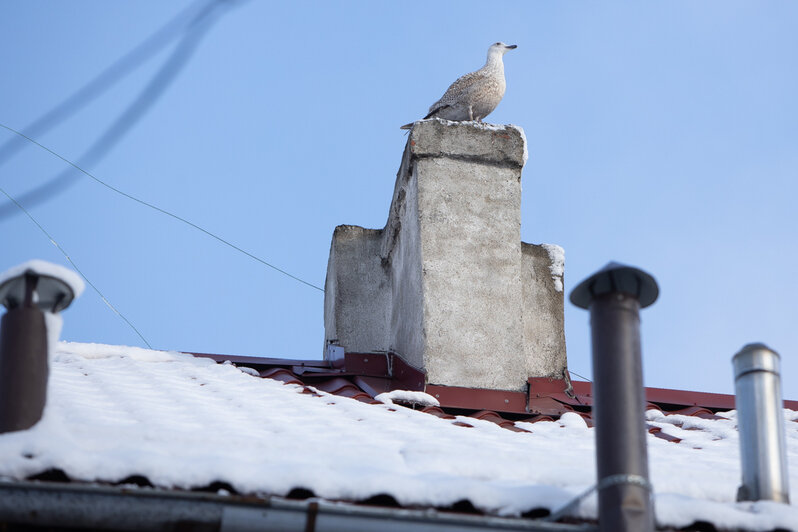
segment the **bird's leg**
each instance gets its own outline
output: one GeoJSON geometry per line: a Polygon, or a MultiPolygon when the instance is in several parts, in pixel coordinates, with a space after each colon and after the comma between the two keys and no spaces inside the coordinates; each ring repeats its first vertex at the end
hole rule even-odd
{"type": "Polygon", "coordinates": [[[471,105],[469,105],[469,120],[472,121],[474,120],[473,113],[473,106],[471,105]]]}

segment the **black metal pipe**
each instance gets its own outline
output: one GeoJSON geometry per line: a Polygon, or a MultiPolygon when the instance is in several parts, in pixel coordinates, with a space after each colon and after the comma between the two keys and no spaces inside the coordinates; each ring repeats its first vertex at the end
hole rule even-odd
{"type": "Polygon", "coordinates": [[[654,529],[654,517],[648,471],[645,414],[645,394],[643,384],[639,310],[655,301],[659,291],[653,277],[639,270],[615,263],[611,263],[573,289],[570,299],[575,305],[589,309],[592,335],[593,391],[593,414],[595,425],[600,530],[617,532],[632,531],[650,531],[654,529]]]}
{"type": "Polygon", "coordinates": [[[34,305],[34,293],[37,287],[38,276],[28,272],[24,276],[24,296],[21,306],[14,305],[0,320],[0,433],[28,429],[41,419],[46,401],[46,391],[49,370],[48,366],[47,333],[44,313],[34,305]]]}
{"type": "Polygon", "coordinates": [[[7,272],[0,283],[0,303],[9,310],[0,321],[0,433],[28,429],[41,419],[46,401],[48,373],[48,339],[45,312],[57,313],[68,307],[75,296],[74,288],[63,279],[55,276],[59,268],[63,269],[62,275],[69,273],[66,269],[38,261],[32,261],[14,269],[22,272],[14,276],[7,272]]]}
{"type": "Polygon", "coordinates": [[[616,531],[640,531],[653,529],[653,513],[651,508],[649,487],[639,479],[648,480],[648,467],[645,434],[645,398],[642,383],[642,371],[639,329],[639,303],[636,298],[620,293],[601,296],[594,300],[590,307],[592,338],[593,389],[594,403],[593,413],[596,429],[597,475],[600,484],[608,478],[616,478],[620,481],[638,479],[638,483],[622,482],[599,489],[599,512],[601,529],[616,531]]]}
{"type": "Polygon", "coordinates": [[[41,419],[45,403],[48,374],[47,345],[47,335],[44,314],[38,308],[22,306],[8,311],[2,318],[0,325],[0,433],[28,429],[41,419]]]}

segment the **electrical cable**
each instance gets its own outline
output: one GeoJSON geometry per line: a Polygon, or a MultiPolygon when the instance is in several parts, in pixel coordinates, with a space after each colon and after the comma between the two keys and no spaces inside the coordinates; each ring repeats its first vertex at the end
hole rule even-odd
{"type": "Polygon", "coordinates": [[[648,492],[650,503],[653,498],[653,487],[649,480],[643,476],[632,474],[617,474],[604,477],[599,482],[582,493],[548,516],[541,520],[545,522],[555,522],[568,515],[575,509],[589,496],[595,491],[599,492],[609,487],[621,485],[625,485],[636,486],[644,489],[648,492]]]}
{"type": "MultiPolygon", "coordinates": [[[[569,373],[577,376],[586,381],[591,382],[593,381],[569,369],[568,370],[569,373]]],[[[0,125],[2,125],[1,123],[0,125]]]]}
{"type": "MultiPolygon", "coordinates": [[[[98,178],[75,163],[66,158],[35,140],[20,132],[0,122],[1,127],[25,139],[43,149],[63,161],[90,178],[109,189],[127,198],[186,224],[200,231],[222,243],[260,263],[273,269],[293,279],[318,290],[324,293],[324,289],[300,278],[264,260],[190,221],[146,201],[142,200],[119,189],[98,178]]],[[[21,205],[14,200],[12,200],[20,209],[21,205]]]]}
{"type": "MultiPolygon", "coordinates": [[[[157,52],[177,35],[176,28],[182,28],[184,35],[172,53],[140,94],[96,141],[81,159],[81,164],[86,165],[97,162],[135,125],[171,83],[196,50],[202,37],[207,33],[215,19],[217,7],[224,3],[226,8],[236,2],[232,0],[211,0],[199,8],[201,0],[192,4],[140,44],[76,92],[28,126],[25,134],[1,124],[6,129],[16,134],[17,141],[12,140],[0,147],[0,165],[11,157],[25,144],[18,139],[26,139],[61,159],[77,170],[117,193],[169,216],[197,229],[253,259],[294,279],[323,292],[322,288],[307,282],[267,262],[220,237],[185,219],[115,188],[86,171],[81,167],[34,140],[30,135],[42,135],[89,103],[116,82],[157,52]],[[183,22],[187,17],[191,19],[187,24],[183,22]]],[[[0,206],[0,217],[18,209],[34,223],[100,297],[104,303],[132,329],[148,347],[153,348],[141,333],[104,295],[86,276],[63,248],[18,200],[0,188],[1,192],[9,199],[10,204],[0,206]]],[[[37,203],[47,199],[74,182],[75,176],[72,167],[44,184],[26,193],[21,199],[27,203],[37,203]]]]}
{"type": "Polygon", "coordinates": [[[153,348],[142,334],[119,310],[115,308],[94,283],[90,281],[65,250],[39,222],[33,217],[31,213],[1,187],[0,191],[34,223],[45,235],[56,248],[63,254],[66,259],[72,266],[100,297],[104,303],[132,329],[151,350],[153,348]]]}

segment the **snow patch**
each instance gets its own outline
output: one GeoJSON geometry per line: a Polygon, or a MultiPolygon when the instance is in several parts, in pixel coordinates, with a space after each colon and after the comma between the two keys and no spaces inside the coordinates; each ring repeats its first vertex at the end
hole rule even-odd
{"type": "Polygon", "coordinates": [[[250,375],[258,377],[261,376],[259,372],[253,368],[242,366],[236,366],[238,370],[239,370],[249,375],[250,375]]]}
{"type": "Polygon", "coordinates": [[[168,362],[188,358],[194,359],[192,355],[185,354],[173,351],[159,351],[132,346],[124,346],[93,343],[83,343],[67,342],[59,342],[57,351],[59,355],[75,355],[87,359],[93,359],[117,357],[123,357],[142,362],[168,362]]]}
{"type": "Polygon", "coordinates": [[[559,422],[563,427],[587,429],[588,427],[586,422],[584,418],[578,414],[574,412],[566,412],[560,416],[559,422]]]}
{"type": "Polygon", "coordinates": [[[512,128],[518,131],[522,139],[523,147],[523,165],[525,166],[528,160],[528,145],[524,130],[519,126],[511,124],[506,127],[512,128]]]}
{"type": "Polygon", "coordinates": [[[565,253],[563,248],[555,244],[547,244],[545,243],[540,245],[548,252],[550,263],[550,270],[556,291],[561,292],[563,291],[563,281],[565,258],[565,253]]]}
{"type": "Polygon", "coordinates": [[[467,125],[478,129],[490,131],[506,131],[507,127],[517,128],[517,126],[494,124],[484,122],[470,121],[456,121],[439,118],[431,118],[427,119],[421,120],[419,122],[437,121],[446,126],[452,126],[467,125]]]}
{"type": "Polygon", "coordinates": [[[63,325],[63,320],[60,314],[56,314],[49,312],[44,312],[46,333],[47,335],[47,349],[48,361],[51,362],[54,360],[56,351],[59,346],[59,341],[60,335],[63,325]]]}
{"type": "Polygon", "coordinates": [[[698,500],[676,494],[655,494],[657,525],[664,527],[686,527],[696,522],[695,515],[702,515],[701,520],[711,523],[720,530],[734,530],[769,531],[777,529],[795,529],[798,517],[798,512],[795,507],[769,501],[745,502],[730,504],[708,500],[698,500]]]}
{"type": "Polygon", "coordinates": [[[394,391],[378,394],[375,398],[376,400],[386,404],[394,404],[394,402],[407,403],[424,406],[440,406],[439,401],[434,397],[424,392],[403,390],[392,390],[394,391]]]}

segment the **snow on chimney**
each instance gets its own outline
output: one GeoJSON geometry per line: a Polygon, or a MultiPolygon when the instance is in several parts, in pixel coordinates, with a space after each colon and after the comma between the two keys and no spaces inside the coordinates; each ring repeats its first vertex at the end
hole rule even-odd
{"type": "Polygon", "coordinates": [[[342,347],[348,352],[393,352],[425,372],[428,384],[504,390],[523,390],[529,377],[562,377],[567,365],[563,322],[563,252],[558,246],[521,243],[521,173],[526,160],[526,141],[521,128],[434,119],[417,122],[410,133],[398,176],[386,226],[381,231],[346,225],[337,227],[333,235],[325,291],[325,344],[342,347]]]}

